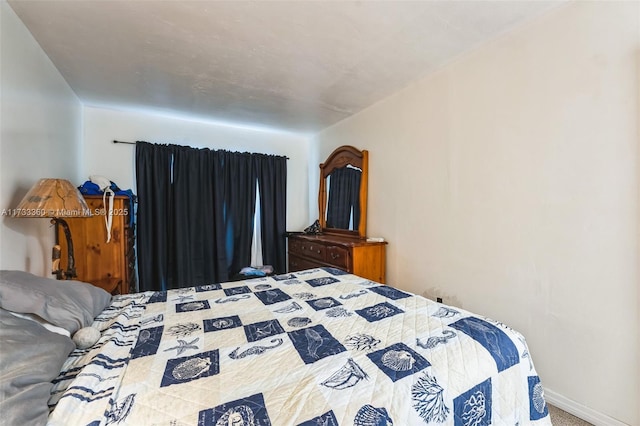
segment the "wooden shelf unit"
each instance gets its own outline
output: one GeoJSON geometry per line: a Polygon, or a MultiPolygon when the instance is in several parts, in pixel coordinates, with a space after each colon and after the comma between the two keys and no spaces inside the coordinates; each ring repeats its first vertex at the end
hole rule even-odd
{"type": "MultiPolygon", "coordinates": [[[[77,273],[77,280],[87,282],[106,289],[107,291],[125,294],[135,291],[136,287],[134,240],[135,242],[135,226],[131,223],[130,219],[133,214],[133,206],[129,198],[125,196],[118,196],[114,197],[111,233],[111,240],[107,244],[107,233],[105,223],[105,209],[102,195],[90,196],[84,196],[93,216],[86,218],[70,218],[66,219],[70,229],[74,248],[74,256],[77,273]]],[[[64,234],[60,230],[61,264],[63,271],[67,266],[67,249],[64,234]]]]}

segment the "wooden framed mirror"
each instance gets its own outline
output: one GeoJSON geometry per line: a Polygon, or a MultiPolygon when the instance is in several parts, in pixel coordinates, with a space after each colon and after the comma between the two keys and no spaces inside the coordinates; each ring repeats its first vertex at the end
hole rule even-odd
{"type": "Polygon", "coordinates": [[[337,148],[329,156],[324,163],[320,163],[319,206],[319,222],[323,233],[355,236],[366,238],[367,201],[368,179],[368,151],[358,149],[352,146],[345,145],[337,148]]]}

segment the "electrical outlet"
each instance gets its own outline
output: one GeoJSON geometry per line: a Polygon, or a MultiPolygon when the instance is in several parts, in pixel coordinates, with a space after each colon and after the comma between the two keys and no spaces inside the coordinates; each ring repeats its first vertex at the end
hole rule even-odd
{"type": "Polygon", "coordinates": [[[438,303],[443,303],[443,299],[441,297],[437,297],[436,300],[438,303]]]}

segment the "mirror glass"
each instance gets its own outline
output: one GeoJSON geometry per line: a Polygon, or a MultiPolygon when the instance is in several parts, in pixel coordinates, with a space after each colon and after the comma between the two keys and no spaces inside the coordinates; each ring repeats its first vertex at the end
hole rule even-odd
{"type": "Polygon", "coordinates": [[[322,232],[338,234],[342,234],[365,237],[366,229],[367,177],[368,169],[368,152],[359,150],[351,146],[341,146],[334,151],[320,167],[319,215],[322,232]]]}
{"type": "Polygon", "coordinates": [[[357,231],[360,221],[360,189],[362,170],[350,164],[343,167],[334,169],[332,173],[326,177],[327,199],[325,218],[325,224],[326,228],[333,228],[357,231]]]}

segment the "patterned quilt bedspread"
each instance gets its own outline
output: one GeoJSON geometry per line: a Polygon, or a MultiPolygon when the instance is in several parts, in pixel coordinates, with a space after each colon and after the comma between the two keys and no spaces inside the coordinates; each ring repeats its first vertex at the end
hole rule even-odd
{"type": "Polygon", "coordinates": [[[523,337],[504,324],[330,268],[303,271],[280,276],[115,297],[111,305],[97,318],[93,326],[103,331],[100,341],[90,349],[73,351],[56,382],[50,403],[54,407],[48,422],[53,425],[352,425],[506,425],[551,424],[540,383],[523,337]]]}

